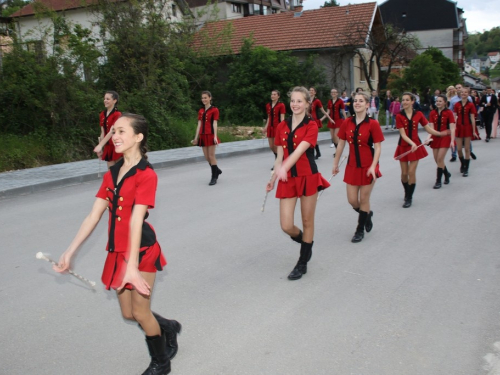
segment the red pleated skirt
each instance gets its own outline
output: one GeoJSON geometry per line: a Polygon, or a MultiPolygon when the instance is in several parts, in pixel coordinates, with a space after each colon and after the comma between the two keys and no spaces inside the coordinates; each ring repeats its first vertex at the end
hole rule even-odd
{"type": "Polygon", "coordinates": [[[110,145],[108,142],[103,148],[102,160],[107,161],[115,161],[119,159],[123,156],[123,154],[115,152],[115,148],[114,145],[110,145]]]}
{"type": "MultiPolygon", "coordinates": [[[[216,145],[214,141],[214,135],[212,134],[200,134],[198,140],[198,144],[196,144],[200,147],[206,147],[216,145]]],[[[219,144],[221,143],[218,137],[217,136],[217,141],[219,144]]]]}
{"type": "MultiPolygon", "coordinates": [[[[126,271],[127,264],[126,261],[126,253],[122,252],[109,252],[105,262],[101,280],[107,289],[117,289],[121,284],[126,271]]],[[[140,250],[139,258],[140,260],[138,269],[142,272],[147,272],[154,273],[162,270],[167,263],[165,258],[161,250],[160,246],[157,241],[153,246],[142,248],[140,250]]],[[[132,284],[126,284],[125,289],[133,289],[132,284]]]]}
{"type": "Polygon", "coordinates": [[[451,136],[447,136],[443,137],[434,137],[432,142],[431,142],[430,146],[432,149],[445,148],[449,148],[451,144],[451,136]]]}
{"type": "Polygon", "coordinates": [[[473,137],[473,130],[472,125],[457,125],[456,130],[456,137],[458,138],[462,138],[473,137]]]}
{"type": "Polygon", "coordinates": [[[274,138],[275,136],[275,127],[268,126],[267,131],[267,138],[274,138]]]}
{"type": "Polygon", "coordinates": [[[291,198],[305,196],[310,196],[315,194],[320,191],[329,187],[330,185],[327,180],[324,179],[320,173],[314,173],[316,174],[305,176],[293,177],[289,177],[287,181],[279,181],[278,186],[276,192],[276,198],[282,199],[285,198],[291,198]]]}
{"type": "MultiPolygon", "coordinates": [[[[367,176],[367,172],[369,169],[369,167],[357,168],[359,167],[347,165],[345,171],[344,178],[344,182],[351,185],[358,186],[370,185],[373,180],[373,176],[367,176]]],[[[377,178],[383,177],[379,169],[379,165],[377,165],[375,171],[377,178]]]]}
{"type": "MultiPolygon", "coordinates": [[[[424,146],[418,148],[415,152],[411,153],[410,153],[398,161],[406,162],[419,160],[427,156],[428,154],[424,146]]],[[[395,158],[400,155],[406,152],[411,150],[411,146],[409,145],[398,145],[395,152],[394,156],[395,158]]]]}
{"type": "Polygon", "coordinates": [[[339,119],[334,121],[336,122],[334,123],[328,121],[328,123],[327,127],[331,129],[336,129],[340,128],[344,121],[344,119],[339,119]]]}

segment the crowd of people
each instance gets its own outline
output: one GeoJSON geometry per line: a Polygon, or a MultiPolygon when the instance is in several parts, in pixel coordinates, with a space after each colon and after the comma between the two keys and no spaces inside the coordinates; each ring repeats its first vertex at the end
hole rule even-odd
{"type": "MultiPolygon", "coordinates": [[[[415,89],[394,98],[388,90],[382,102],[375,90],[368,94],[360,88],[350,96],[333,88],[325,110],[314,88],[296,87],[289,92],[291,116],[286,119],[286,106],[280,99],[280,91],[273,90],[266,108],[267,118],[264,130],[274,157],[273,175],[265,188],[268,193],[276,187],[276,196],[280,201],[280,225],[283,232],[300,245],[298,261],[288,276],[289,280],[297,280],[307,273],[307,265],[313,255],[315,211],[319,192],[331,186],[318,170],[315,160],[321,156],[318,144],[318,136],[323,120],[327,119],[332,141],[331,148],[335,148],[332,170],[333,175],[340,173],[341,157],[347,145],[349,150],[344,175],[348,202],[358,216],[356,229],[350,242],[359,243],[373,228],[373,210],[369,199],[378,178],[382,177],[379,162],[384,136],[377,118],[382,107],[386,111],[386,128],[398,129],[400,137],[393,157],[400,162],[402,184],[404,189],[404,208],[411,207],[416,185],[416,172],[419,160],[428,155],[424,145],[430,144],[437,167],[437,177],[434,189],[441,189],[443,175],[445,184],[449,184],[451,175],[444,162],[448,149],[453,148],[461,161],[461,172],[465,178],[469,175],[470,157],[474,158],[471,141],[479,138],[476,122],[477,115],[486,133],[485,142],[496,136],[493,119],[498,108],[498,100],[490,88],[482,96],[458,84],[447,88],[446,94],[428,89],[420,97],[415,89]],[[303,229],[296,224],[294,214],[299,199],[303,229]],[[419,124],[430,135],[423,143],[418,134],[419,124]]],[[[104,97],[104,110],[100,115],[101,136],[94,150],[100,158],[107,161],[109,170],[105,175],[90,213],[84,220],[74,239],[53,268],[58,272],[66,272],[79,248],[96,227],[105,211],[109,212],[107,255],[101,279],[107,289],[116,289],[122,318],[136,322],[144,333],[151,360],[143,375],[164,375],[171,371],[171,361],[178,351],[177,336],[181,330],[181,324],[151,311],[151,297],[157,271],[161,271],[167,263],[153,228],[146,220],[154,206],[158,178],[147,158],[148,123],[144,116],[118,112],[118,93],[109,90],[104,97]]],[[[213,186],[222,172],[217,165],[216,148],[220,141],[217,135],[219,109],[212,105],[212,93],[203,90],[193,145],[201,147],[212,172],[209,185],[213,186]]]]}

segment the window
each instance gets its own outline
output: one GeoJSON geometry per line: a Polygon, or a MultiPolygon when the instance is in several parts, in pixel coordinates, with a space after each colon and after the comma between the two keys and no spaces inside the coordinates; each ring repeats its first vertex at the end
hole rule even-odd
{"type": "Polygon", "coordinates": [[[241,4],[238,4],[232,3],[232,12],[235,13],[242,13],[242,9],[241,4]]]}
{"type": "Polygon", "coordinates": [[[174,4],[172,4],[172,15],[173,17],[177,17],[176,5],[174,4]]]}

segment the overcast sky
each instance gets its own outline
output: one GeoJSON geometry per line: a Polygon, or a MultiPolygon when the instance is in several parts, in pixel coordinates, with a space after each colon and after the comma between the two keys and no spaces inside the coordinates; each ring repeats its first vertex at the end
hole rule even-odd
{"type": "MultiPolygon", "coordinates": [[[[464,10],[464,16],[466,20],[467,29],[469,33],[487,30],[489,30],[500,25],[500,1],[496,0],[458,0],[457,5],[464,10]]],[[[304,10],[317,9],[324,4],[325,0],[303,0],[304,10]]],[[[371,2],[369,0],[336,0],[341,5],[371,2]]],[[[385,1],[377,1],[378,5],[385,1]]],[[[419,1],[417,0],[407,0],[410,1],[419,1]]]]}

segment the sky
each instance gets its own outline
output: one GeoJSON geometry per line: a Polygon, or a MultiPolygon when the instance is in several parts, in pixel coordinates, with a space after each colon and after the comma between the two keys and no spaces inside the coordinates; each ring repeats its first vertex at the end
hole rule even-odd
{"type": "MultiPolygon", "coordinates": [[[[500,2],[497,0],[458,0],[457,3],[458,7],[463,9],[466,20],[467,29],[469,33],[485,31],[500,26],[500,2]]],[[[303,0],[304,10],[317,9],[324,4],[325,0],[303,0]]],[[[345,5],[370,2],[370,0],[336,0],[341,6],[345,5]]],[[[377,1],[378,5],[385,1],[377,1]]],[[[417,0],[407,0],[410,1],[419,1],[417,0]]]]}

